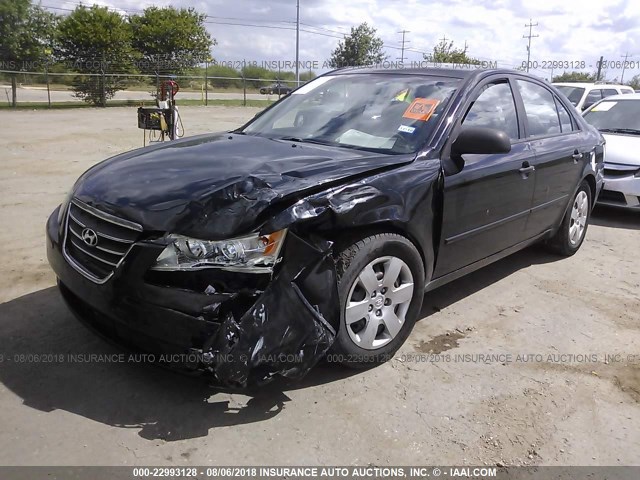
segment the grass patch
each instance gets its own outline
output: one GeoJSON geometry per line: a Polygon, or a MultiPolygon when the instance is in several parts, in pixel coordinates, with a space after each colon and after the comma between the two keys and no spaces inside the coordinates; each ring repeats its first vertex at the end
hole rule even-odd
{"type": "MultiPolygon", "coordinates": [[[[15,110],[34,110],[86,108],[101,108],[82,102],[51,102],[50,109],[47,102],[19,102],[15,110]]],[[[147,106],[155,106],[155,101],[125,100],[112,100],[107,102],[106,108],[113,107],[123,107],[128,106],[132,107],[147,106]]],[[[236,107],[241,106],[245,106],[243,99],[209,99],[208,106],[231,106],[236,107]]],[[[274,103],[274,101],[265,99],[264,100],[246,99],[246,107],[252,107],[265,108],[274,103]]],[[[181,106],[204,106],[203,101],[193,99],[177,100],[178,109],[181,106]]],[[[0,105],[0,110],[12,110],[15,109],[5,102],[0,105]]]]}

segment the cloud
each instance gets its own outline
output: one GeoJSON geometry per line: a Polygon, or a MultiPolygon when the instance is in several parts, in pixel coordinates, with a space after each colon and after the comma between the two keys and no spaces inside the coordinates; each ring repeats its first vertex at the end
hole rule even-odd
{"type": "MultiPolygon", "coordinates": [[[[467,42],[469,53],[478,58],[498,61],[500,66],[509,67],[520,65],[527,57],[526,23],[531,19],[539,24],[533,30],[531,58],[539,62],[551,60],[583,60],[593,66],[601,54],[612,60],[627,52],[640,54],[640,3],[636,0],[610,0],[604,8],[594,8],[584,1],[566,0],[561,3],[556,0],[438,0],[427,3],[421,0],[392,1],[387,0],[300,0],[300,60],[322,62],[329,58],[343,34],[348,33],[351,27],[366,22],[378,30],[390,61],[400,57],[401,30],[408,30],[405,60],[422,60],[422,52],[430,52],[443,35],[461,47],[467,42]]],[[[104,4],[123,11],[137,12],[150,5],[190,7],[209,15],[207,27],[218,43],[211,52],[216,59],[240,61],[291,60],[295,59],[295,31],[296,5],[293,0],[272,0],[268,2],[255,0],[209,0],[205,1],[169,0],[99,0],[104,4]]],[[[536,70],[537,75],[548,76],[550,71],[536,70]]],[[[75,2],[69,1],[63,5],[71,9],[75,2]]]]}

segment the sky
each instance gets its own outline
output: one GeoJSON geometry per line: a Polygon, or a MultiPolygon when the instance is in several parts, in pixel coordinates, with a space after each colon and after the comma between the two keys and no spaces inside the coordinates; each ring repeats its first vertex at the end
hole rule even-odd
{"type": "MultiPolygon", "coordinates": [[[[536,26],[532,28],[531,53],[532,73],[547,78],[562,72],[563,68],[551,70],[552,61],[567,62],[568,70],[584,61],[584,71],[594,72],[600,55],[607,61],[622,62],[625,54],[629,54],[625,80],[640,73],[640,0],[610,0],[605,3],[574,0],[448,0],[444,1],[388,0],[300,0],[300,61],[319,72],[326,71],[326,62],[342,37],[363,21],[375,28],[383,41],[389,61],[398,62],[401,55],[401,30],[407,30],[404,65],[422,61],[422,52],[431,52],[435,44],[444,37],[460,48],[467,44],[470,56],[483,60],[497,61],[499,66],[513,68],[526,62],[528,27],[531,19],[536,26]]],[[[295,44],[296,0],[98,0],[94,2],[83,0],[85,4],[97,3],[128,13],[138,13],[147,6],[191,7],[207,15],[207,28],[217,43],[212,49],[212,57],[220,62],[230,62],[235,67],[243,61],[259,62],[295,61],[295,44]]],[[[58,8],[57,13],[74,8],[80,0],[41,0],[43,6],[58,8]]],[[[620,80],[622,72],[614,66],[606,69],[607,78],[620,80]]]]}

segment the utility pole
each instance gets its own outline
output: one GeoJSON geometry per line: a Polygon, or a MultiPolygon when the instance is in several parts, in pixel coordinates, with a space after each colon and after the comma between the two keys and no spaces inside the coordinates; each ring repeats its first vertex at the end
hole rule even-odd
{"type": "Polygon", "coordinates": [[[300,15],[300,4],[299,0],[297,0],[296,3],[297,12],[296,17],[296,66],[295,70],[296,74],[296,85],[298,86],[300,85],[299,68],[299,37],[300,15]]]}
{"type": "Polygon", "coordinates": [[[205,106],[208,106],[208,69],[209,63],[211,59],[208,55],[205,61],[205,106]]]}
{"type": "Polygon", "coordinates": [[[404,63],[404,56],[405,44],[410,42],[409,40],[405,40],[405,34],[410,33],[410,31],[404,30],[397,32],[402,34],[401,49],[401,55],[400,59],[401,63],[404,63]]]}
{"type": "Polygon", "coordinates": [[[630,56],[628,52],[624,54],[626,55],[621,55],[621,58],[624,58],[624,60],[621,77],[620,84],[623,84],[623,80],[626,67],[627,63],[627,60],[631,55],[630,56]]]}
{"type": "Polygon", "coordinates": [[[596,81],[597,83],[600,79],[601,72],[602,68],[603,60],[603,56],[601,56],[600,59],[597,64],[598,66],[596,77],[596,81]]]}
{"type": "Polygon", "coordinates": [[[531,39],[534,38],[539,37],[539,35],[533,35],[532,32],[532,28],[538,26],[537,22],[533,25],[531,17],[530,20],[529,24],[524,24],[526,25],[524,26],[529,28],[529,35],[523,35],[523,38],[527,38],[528,40],[527,53],[527,60],[526,71],[529,72],[530,61],[531,47],[531,39]]]}

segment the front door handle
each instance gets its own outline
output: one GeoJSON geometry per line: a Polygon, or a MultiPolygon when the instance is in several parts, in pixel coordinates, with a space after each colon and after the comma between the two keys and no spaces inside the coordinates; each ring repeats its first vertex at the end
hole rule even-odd
{"type": "Polygon", "coordinates": [[[577,164],[579,160],[583,158],[583,153],[582,153],[577,150],[576,149],[572,155],[572,157],[575,165],[576,164],[577,164]]]}

